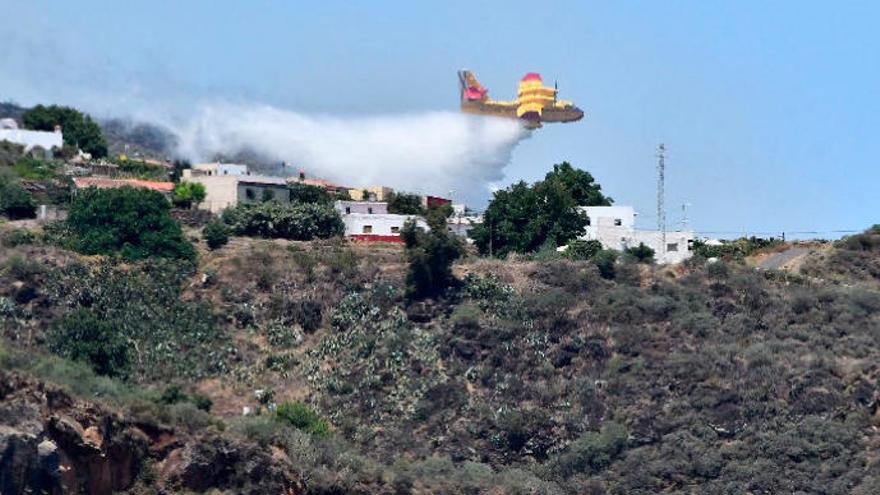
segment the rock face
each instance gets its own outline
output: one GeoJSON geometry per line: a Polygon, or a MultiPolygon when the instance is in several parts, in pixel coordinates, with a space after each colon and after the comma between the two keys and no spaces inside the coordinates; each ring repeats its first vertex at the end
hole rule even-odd
{"type": "Polygon", "coordinates": [[[0,373],[0,493],[44,493],[53,494],[72,493],[109,494],[129,487],[133,482],[146,456],[149,438],[136,427],[126,423],[119,415],[105,408],[78,402],[57,387],[30,380],[14,373],[0,373]]]}
{"type": "Polygon", "coordinates": [[[51,495],[84,493],[98,495],[106,495],[131,488],[142,469],[157,468],[156,487],[161,492],[224,490],[230,493],[273,493],[294,495],[302,492],[302,485],[291,472],[289,465],[254,445],[226,438],[215,432],[205,432],[194,436],[178,435],[172,429],[154,424],[136,423],[105,406],[75,399],[57,387],[33,380],[16,373],[0,371],[0,494],[37,493],[51,495]]]}

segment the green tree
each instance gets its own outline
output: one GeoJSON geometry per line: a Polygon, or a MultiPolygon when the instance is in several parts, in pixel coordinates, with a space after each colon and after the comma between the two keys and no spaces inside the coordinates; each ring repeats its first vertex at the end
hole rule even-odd
{"type": "Polygon", "coordinates": [[[86,362],[99,374],[108,376],[123,377],[127,376],[130,370],[130,352],[128,344],[123,336],[112,323],[85,309],[78,309],[64,317],[60,321],[49,333],[49,345],[52,350],[60,355],[69,359],[86,362]]]}
{"type": "Polygon", "coordinates": [[[559,183],[546,184],[538,182],[532,187],[522,181],[504,190],[497,191],[484,214],[483,224],[474,227],[470,233],[481,253],[503,257],[512,252],[526,253],[535,251],[549,240],[557,246],[562,245],[582,234],[587,221],[586,215],[578,208],[571,197],[559,183]]]}
{"type": "Polygon", "coordinates": [[[544,180],[545,183],[552,182],[557,182],[563,186],[571,195],[576,204],[580,206],[610,206],[613,202],[612,198],[604,196],[601,190],[601,186],[596,182],[591,174],[584,170],[574,168],[569,162],[563,161],[562,163],[554,165],[552,171],[547,173],[544,180]]]}
{"type": "Polygon", "coordinates": [[[406,253],[409,264],[407,276],[407,290],[409,297],[416,299],[437,295],[456,281],[451,270],[452,265],[464,252],[460,240],[453,234],[448,231],[446,224],[446,217],[441,214],[435,214],[428,217],[430,231],[426,232],[411,220],[404,225],[401,234],[406,246],[406,253]]]}
{"type": "Polygon", "coordinates": [[[261,203],[244,202],[224,210],[222,218],[235,234],[239,235],[272,238],[282,238],[294,240],[311,240],[317,238],[328,238],[344,234],[344,224],[338,212],[330,204],[298,203],[285,203],[270,201],[261,203]]]}
{"type": "Polygon", "coordinates": [[[49,106],[37,105],[23,113],[21,118],[25,128],[34,130],[53,131],[56,125],[61,125],[64,144],[75,146],[97,158],[107,156],[107,143],[98,124],[94,122],[90,116],[73,108],[54,105],[49,106]]]}
{"type": "Polygon", "coordinates": [[[206,194],[205,188],[203,184],[183,181],[175,185],[172,195],[172,202],[176,207],[188,209],[204,201],[206,194]]]}
{"type": "Polygon", "coordinates": [[[85,254],[118,254],[128,261],[152,257],[184,259],[194,261],[196,256],[194,248],[184,236],[179,224],[170,216],[170,205],[162,194],[152,190],[127,187],[104,189],[89,188],[79,191],[71,205],[66,222],[72,236],[71,242],[74,249],[85,254]]]}
{"type": "Polygon", "coordinates": [[[294,202],[325,204],[329,204],[333,201],[327,190],[321,187],[308,184],[296,183],[290,183],[288,187],[290,191],[290,199],[294,202]]]}
{"type": "Polygon", "coordinates": [[[421,198],[419,195],[410,193],[390,193],[387,198],[388,208],[388,212],[393,214],[414,215],[422,214],[423,211],[421,203],[421,198]]]}
{"type": "Polygon", "coordinates": [[[228,243],[229,229],[219,218],[212,218],[207,224],[202,231],[202,235],[208,246],[212,250],[220,248],[228,243]]]}

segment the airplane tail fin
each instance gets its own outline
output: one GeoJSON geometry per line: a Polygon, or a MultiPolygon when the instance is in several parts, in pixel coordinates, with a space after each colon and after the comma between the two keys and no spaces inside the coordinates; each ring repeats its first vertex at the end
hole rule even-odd
{"type": "Polygon", "coordinates": [[[471,70],[463,69],[458,72],[460,91],[460,95],[461,101],[486,100],[488,97],[488,90],[481,85],[471,70]]]}

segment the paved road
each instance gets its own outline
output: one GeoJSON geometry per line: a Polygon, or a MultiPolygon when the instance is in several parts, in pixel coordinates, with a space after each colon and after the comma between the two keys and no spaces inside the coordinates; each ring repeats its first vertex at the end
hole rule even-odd
{"type": "Polygon", "coordinates": [[[779,270],[786,264],[798,257],[810,253],[813,249],[805,247],[794,247],[782,252],[772,254],[758,264],[758,268],[764,270],[779,270]]]}

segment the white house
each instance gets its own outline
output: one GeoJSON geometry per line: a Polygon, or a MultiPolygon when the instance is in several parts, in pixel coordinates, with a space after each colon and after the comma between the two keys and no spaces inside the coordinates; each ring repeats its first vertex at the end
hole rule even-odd
{"type": "Polygon", "coordinates": [[[413,215],[381,214],[358,213],[342,214],[345,227],[345,235],[350,238],[371,241],[401,242],[400,233],[405,223],[409,220],[415,220],[416,225],[425,229],[430,229],[421,217],[413,215]]]}
{"type": "Polygon", "coordinates": [[[26,152],[35,147],[40,147],[48,151],[55,147],[60,148],[63,146],[63,135],[59,126],[54,132],[29,130],[20,129],[15,120],[8,118],[0,120],[0,141],[7,141],[24,146],[26,152]]]}
{"type": "Polygon", "coordinates": [[[631,206],[593,206],[595,207],[580,207],[588,216],[588,222],[585,233],[581,238],[585,240],[599,240],[605,249],[623,250],[629,247],[634,247],[642,243],[652,248],[655,252],[655,259],[661,263],[679,263],[691,257],[693,245],[694,235],[693,231],[667,231],[663,243],[663,233],[656,230],[635,230],[635,212],[631,206]]]}

